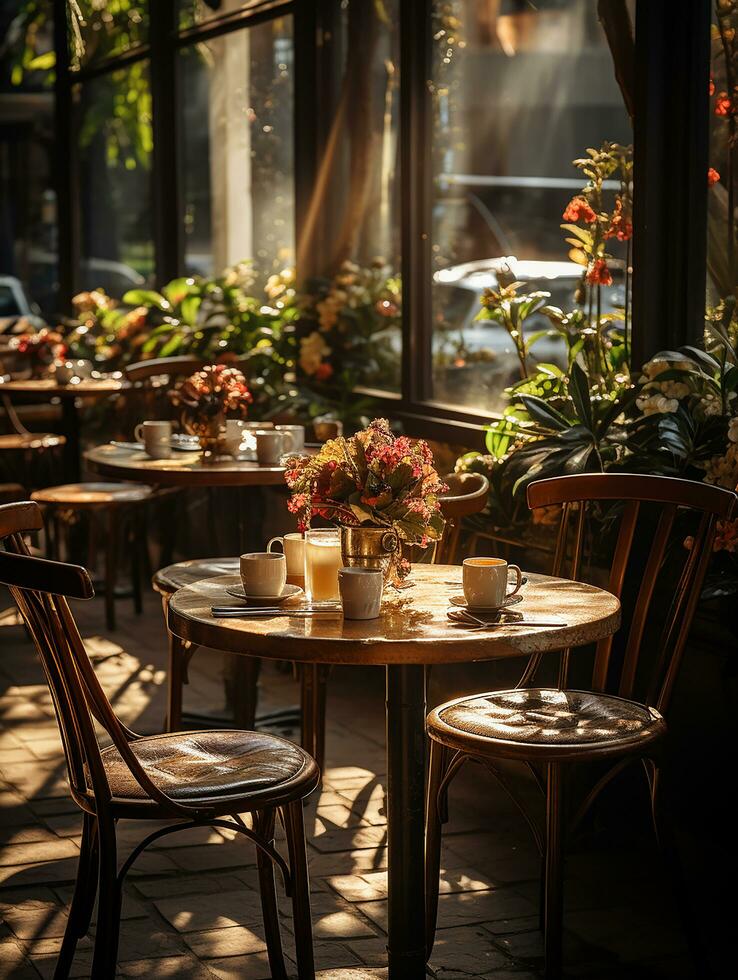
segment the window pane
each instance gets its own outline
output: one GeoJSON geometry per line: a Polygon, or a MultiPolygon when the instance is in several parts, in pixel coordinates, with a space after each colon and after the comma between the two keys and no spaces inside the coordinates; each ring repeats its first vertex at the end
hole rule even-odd
{"type": "Polygon", "coordinates": [[[53,28],[49,2],[34,5],[3,4],[0,8],[0,36],[6,40],[0,47],[0,333],[10,328],[17,317],[42,313],[51,318],[57,308],[56,202],[52,158],[53,136],[53,28]]]}
{"type": "Polygon", "coordinates": [[[736,269],[736,221],[730,211],[734,208],[729,200],[730,188],[734,186],[737,148],[734,144],[735,117],[738,95],[733,89],[733,64],[738,46],[736,31],[738,24],[738,14],[728,7],[713,15],[710,91],[710,148],[708,178],[707,279],[707,306],[713,316],[723,314],[728,321],[731,315],[731,305],[738,276],[736,269]],[[723,309],[719,304],[728,299],[727,309],[723,309]]]}
{"type": "MultiPolygon", "coordinates": [[[[182,30],[228,14],[254,10],[265,5],[268,0],[179,0],[179,25],[182,30]]],[[[290,0],[284,0],[285,4],[290,0]]]]}
{"type": "Polygon", "coordinates": [[[183,177],[185,200],[185,267],[189,274],[216,274],[241,260],[253,260],[261,279],[294,261],[293,125],[293,55],[291,18],[279,18],[254,27],[234,32],[182,50],[181,77],[183,131],[183,177]]]}
{"type": "MultiPolygon", "coordinates": [[[[597,18],[597,5],[587,0],[543,0],[534,5],[511,0],[498,5],[481,5],[470,0],[434,0],[433,104],[435,196],[433,214],[434,299],[434,400],[488,411],[504,408],[503,389],[520,377],[516,349],[503,327],[489,320],[474,322],[484,287],[497,288],[500,269],[524,284],[520,292],[549,291],[551,304],[571,311],[582,268],[569,260],[561,224],[563,210],[585,181],[571,161],[607,140],[627,145],[632,142],[629,120],[615,79],[610,51],[597,18]]],[[[532,356],[538,361],[567,365],[564,341],[546,336],[535,345],[532,356]]],[[[610,289],[603,289],[603,313],[624,302],[623,274],[610,289]]],[[[526,322],[526,334],[551,325],[540,314],[526,322]]]]}
{"type": "Polygon", "coordinates": [[[137,45],[148,41],[148,0],[77,0],[68,5],[70,52],[73,67],[79,68],[125,52],[137,45]]]}
{"type": "Polygon", "coordinates": [[[300,364],[311,386],[331,391],[340,372],[344,390],[360,385],[392,392],[400,391],[401,336],[398,112],[399,108],[399,2],[367,3],[362,0],[343,0],[334,60],[340,67],[334,87],[321,95],[320,105],[333,107],[326,134],[326,151],[316,183],[316,192],[298,242],[298,273],[308,280],[304,285],[315,299],[303,317],[305,352],[300,364]]]}
{"type": "Polygon", "coordinates": [[[147,62],[137,62],[128,69],[102,76],[76,88],[75,94],[80,110],[78,140],[80,159],[79,180],[82,258],[79,283],[84,289],[103,288],[109,295],[120,297],[129,289],[153,280],[154,264],[153,226],[150,171],[152,146],[151,109],[147,62]]]}

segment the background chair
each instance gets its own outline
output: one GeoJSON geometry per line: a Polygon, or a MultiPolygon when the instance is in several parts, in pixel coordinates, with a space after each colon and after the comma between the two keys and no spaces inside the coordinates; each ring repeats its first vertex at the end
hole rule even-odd
{"type": "Polygon", "coordinates": [[[543,926],[547,979],[562,975],[563,851],[568,813],[572,813],[571,829],[580,823],[603,788],[625,768],[641,760],[647,775],[656,835],[665,832],[658,808],[659,754],[667,728],[664,720],[712,551],[716,522],[734,516],[738,499],[733,492],[691,481],[633,474],[594,474],[542,480],[528,486],[528,502],[531,509],[559,505],[563,508],[552,574],[581,578],[587,551],[590,555],[611,536],[615,543],[607,588],[623,601],[623,625],[615,640],[611,636],[597,643],[588,689],[569,689],[569,674],[575,666],[581,676],[580,653],[572,665],[568,649],[561,652],[557,687],[528,687],[541,664],[542,654],[532,657],[518,688],[460,698],[437,707],[428,717],[431,752],[428,792],[426,849],[428,954],[432,949],[438,902],[441,832],[449,783],[468,760],[478,762],[500,781],[522,809],[543,856],[543,926]],[[504,768],[507,761],[523,763],[534,776],[545,804],[544,831],[519,800],[504,768]],[[565,808],[566,791],[572,766],[595,763],[600,772],[577,807],[565,808]],[[595,531],[587,525],[595,506],[605,504],[595,531]]]}
{"type": "Polygon", "coordinates": [[[94,592],[87,572],[80,567],[31,557],[21,535],[43,527],[39,507],[32,502],[0,505],[0,538],[7,550],[0,553],[0,582],[7,585],[30,630],[45,671],[60,728],[72,797],[84,813],[79,867],[70,912],[55,973],[56,980],[68,977],[78,940],[88,932],[97,891],[98,903],[92,970],[93,980],[110,980],[115,977],[123,880],[140,853],[153,841],[178,830],[204,825],[228,828],[255,843],[269,964],[274,977],[286,980],[275,891],[274,864],[279,867],[292,900],[299,980],[314,978],[309,892],[302,803],[319,782],[319,769],[304,750],[276,736],[244,731],[201,732],[140,737],[121,725],[96,677],[66,599],[90,599],[94,592]],[[171,821],[142,839],[118,870],[116,826],[119,819],[151,819],[171,821]],[[275,849],[274,829],[277,812],[284,825],[289,855],[288,861],[275,849]],[[101,750],[95,730],[97,721],[112,743],[101,750]],[[248,827],[241,815],[251,813],[252,823],[248,827]]]}
{"type": "Polygon", "coordinates": [[[456,561],[461,534],[463,517],[481,513],[486,507],[489,494],[489,482],[483,474],[473,473],[450,473],[441,478],[449,489],[440,499],[441,511],[446,521],[443,535],[435,550],[434,562],[440,564],[450,564],[456,561]]]}

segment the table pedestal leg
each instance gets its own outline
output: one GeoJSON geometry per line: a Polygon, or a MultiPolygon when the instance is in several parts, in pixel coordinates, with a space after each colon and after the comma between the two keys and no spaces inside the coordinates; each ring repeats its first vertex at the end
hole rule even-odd
{"type": "Polygon", "coordinates": [[[386,670],[387,766],[388,808],[388,946],[389,980],[420,980],[425,977],[424,898],[424,801],[425,779],[425,668],[421,665],[389,665],[386,670]]]}
{"type": "Polygon", "coordinates": [[[66,441],[64,447],[63,456],[67,482],[79,482],[81,470],[80,424],[77,406],[73,397],[61,398],[62,408],[62,428],[66,441]]]}

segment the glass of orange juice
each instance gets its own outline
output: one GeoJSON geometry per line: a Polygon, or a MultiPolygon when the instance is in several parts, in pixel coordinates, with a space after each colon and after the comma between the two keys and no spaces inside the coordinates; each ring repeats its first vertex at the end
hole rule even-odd
{"type": "Polygon", "coordinates": [[[340,535],[338,529],[310,529],[305,532],[305,588],[308,598],[312,602],[335,601],[339,600],[338,571],[343,565],[341,554],[340,535]]]}

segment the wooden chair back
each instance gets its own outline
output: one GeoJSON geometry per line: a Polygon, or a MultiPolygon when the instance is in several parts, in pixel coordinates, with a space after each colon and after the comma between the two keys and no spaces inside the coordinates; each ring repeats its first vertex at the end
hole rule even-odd
{"type": "MultiPolygon", "coordinates": [[[[588,552],[591,556],[592,542],[601,546],[607,535],[601,532],[591,535],[592,507],[605,504],[608,524],[618,520],[607,588],[622,601],[624,613],[615,657],[613,636],[600,641],[596,647],[591,689],[637,699],[666,711],[711,557],[717,521],[726,521],[738,515],[738,497],[732,491],[693,481],[652,475],[607,473],[564,476],[530,483],[526,494],[530,509],[561,506],[561,515],[552,569],[552,574],[580,580],[588,552]],[[642,665],[641,656],[645,645],[649,648],[648,664],[642,665]],[[662,601],[671,581],[675,582],[668,601],[662,601]]],[[[558,686],[566,688],[569,671],[569,651],[562,652],[558,686]]]]}
{"type": "Polygon", "coordinates": [[[446,522],[442,538],[435,547],[434,562],[438,564],[447,564],[455,562],[461,531],[461,525],[463,518],[483,511],[486,506],[489,494],[489,482],[483,474],[475,473],[451,473],[442,478],[449,490],[440,499],[440,508],[446,522]]]}
{"type": "Polygon", "coordinates": [[[138,738],[119,721],[94,672],[67,600],[93,598],[94,590],[87,570],[78,566],[31,556],[23,535],[42,529],[43,523],[39,506],[31,501],[0,505],[0,541],[5,549],[0,552],[0,582],[8,587],[26,623],[40,657],[54,705],[66,760],[71,791],[76,802],[86,811],[100,814],[111,804],[112,798],[94,725],[95,720],[107,734],[147,796],[177,812],[193,813],[191,808],[174,803],[154,785],[132,752],[129,744],[138,738]]]}

